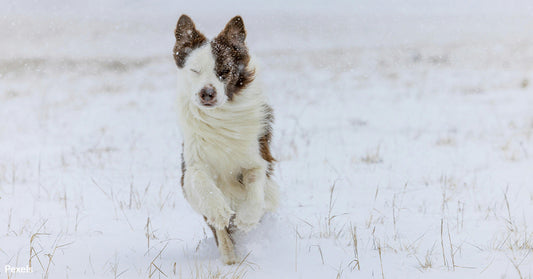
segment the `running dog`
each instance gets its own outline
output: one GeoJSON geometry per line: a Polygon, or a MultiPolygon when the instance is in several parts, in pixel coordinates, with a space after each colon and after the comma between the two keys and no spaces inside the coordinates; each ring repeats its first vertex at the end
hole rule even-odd
{"type": "Polygon", "coordinates": [[[265,212],[275,210],[278,203],[278,186],[272,179],[274,159],[270,151],[270,144],[272,136],[273,111],[264,96],[257,80],[257,69],[245,43],[246,32],[242,18],[237,16],[230,20],[222,31],[214,39],[209,40],[197,30],[191,18],[183,14],[177,22],[173,54],[178,70],[178,89],[179,122],[183,137],[182,170],[181,183],[185,197],[195,211],[202,215],[213,233],[224,263],[233,264],[237,262],[232,235],[236,230],[248,231],[258,224],[265,212]]]}

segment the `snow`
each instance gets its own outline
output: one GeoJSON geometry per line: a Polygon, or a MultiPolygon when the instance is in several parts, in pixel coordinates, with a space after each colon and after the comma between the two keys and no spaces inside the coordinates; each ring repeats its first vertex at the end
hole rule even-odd
{"type": "Polygon", "coordinates": [[[501,1],[364,1],[308,2],[266,1],[257,5],[238,0],[228,4],[200,2],[186,5],[165,0],[125,3],[121,1],[69,2],[10,1],[0,14],[0,120],[0,250],[0,278],[7,278],[3,265],[23,269],[31,263],[33,274],[18,273],[9,278],[149,278],[408,278],[531,278],[533,274],[533,92],[531,88],[533,77],[533,3],[523,0],[501,1]],[[179,184],[181,136],[177,126],[175,65],[171,56],[175,23],[184,11],[209,38],[215,36],[232,16],[240,13],[248,30],[247,42],[262,66],[258,74],[275,111],[273,151],[278,160],[275,177],[281,186],[281,206],[276,214],[268,214],[254,231],[236,236],[239,254],[246,259],[238,266],[223,266],[210,231],[184,200],[179,184]]]}

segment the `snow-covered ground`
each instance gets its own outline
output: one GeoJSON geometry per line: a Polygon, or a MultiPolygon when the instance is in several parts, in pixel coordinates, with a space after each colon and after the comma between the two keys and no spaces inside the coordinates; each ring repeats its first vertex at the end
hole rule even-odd
{"type": "Polygon", "coordinates": [[[525,0],[505,1],[419,1],[274,1],[248,5],[244,0],[221,3],[159,1],[21,1],[2,3],[0,25],[0,278],[461,278],[533,278],[533,3],[525,0]],[[219,261],[214,239],[200,216],[185,202],[179,185],[181,138],[177,125],[175,66],[171,56],[174,24],[181,13],[188,13],[203,33],[214,37],[231,17],[241,13],[248,28],[248,44],[262,66],[258,75],[277,114],[273,150],[278,160],[276,178],[281,186],[282,200],[278,213],[267,215],[255,231],[237,236],[239,254],[246,259],[239,266],[225,266],[219,261]],[[31,263],[33,274],[7,274],[3,266],[25,267],[31,263]]]}

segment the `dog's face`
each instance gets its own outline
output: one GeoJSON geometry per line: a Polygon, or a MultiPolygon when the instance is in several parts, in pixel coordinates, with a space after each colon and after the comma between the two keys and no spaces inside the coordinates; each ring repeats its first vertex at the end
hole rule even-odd
{"type": "Polygon", "coordinates": [[[222,106],[231,101],[253,80],[254,72],[249,66],[250,57],[245,43],[246,33],[241,16],[237,16],[229,21],[222,32],[212,40],[208,41],[203,34],[196,30],[194,23],[187,15],[182,15],[178,20],[175,32],[176,42],[174,46],[173,53],[176,64],[181,72],[183,80],[187,87],[194,104],[201,108],[213,108],[222,106]]]}

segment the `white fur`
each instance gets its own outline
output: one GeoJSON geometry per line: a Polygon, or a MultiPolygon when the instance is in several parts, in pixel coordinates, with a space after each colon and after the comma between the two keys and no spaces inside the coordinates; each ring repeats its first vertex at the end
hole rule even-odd
{"type": "MultiPolygon", "coordinates": [[[[229,225],[230,217],[235,214],[234,224],[240,229],[247,231],[256,225],[265,212],[274,210],[278,203],[276,183],[266,176],[267,162],[261,157],[258,139],[262,136],[265,124],[264,105],[266,101],[256,80],[229,101],[226,95],[223,82],[219,80],[214,71],[215,63],[210,44],[206,44],[191,53],[182,69],[178,69],[179,107],[180,124],[184,139],[184,159],[186,166],[184,181],[184,190],[186,198],[194,210],[206,217],[209,224],[220,230],[229,225]],[[212,107],[205,107],[201,105],[198,93],[203,87],[210,84],[215,87],[217,94],[217,103],[212,107]],[[242,174],[243,184],[239,183],[237,177],[242,174]]],[[[251,60],[248,67],[253,69],[254,65],[251,60]]]]}

